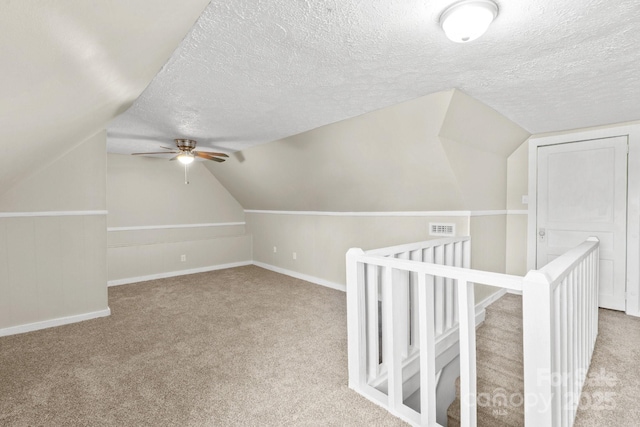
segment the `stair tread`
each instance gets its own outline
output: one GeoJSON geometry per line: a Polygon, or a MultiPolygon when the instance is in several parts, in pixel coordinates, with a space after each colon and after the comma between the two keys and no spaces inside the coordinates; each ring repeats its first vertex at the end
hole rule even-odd
{"type": "MultiPolygon", "coordinates": [[[[484,323],[476,331],[477,414],[478,426],[497,427],[518,427],[524,425],[524,377],[522,335],[522,305],[520,296],[506,294],[487,309],[484,323]]],[[[456,381],[456,398],[447,410],[448,424],[451,427],[460,425],[460,377],[456,381]]]]}
{"type": "MultiPolygon", "coordinates": [[[[512,408],[499,406],[484,406],[478,405],[477,410],[477,425],[480,427],[519,427],[524,426],[524,411],[516,411],[512,408]]],[[[450,406],[447,412],[448,420],[448,427],[456,427],[460,426],[461,419],[460,406],[460,400],[458,396],[450,406]]]]}

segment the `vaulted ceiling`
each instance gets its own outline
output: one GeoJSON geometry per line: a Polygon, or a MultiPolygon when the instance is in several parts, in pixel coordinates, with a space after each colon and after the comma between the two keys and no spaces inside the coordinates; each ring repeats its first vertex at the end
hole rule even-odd
{"type": "Polygon", "coordinates": [[[438,23],[439,15],[453,0],[287,1],[238,0],[227,2],[212,1],[171,58],[129,110],[109,124],[109,149],[115,152],[156,151],[158,140],[169,144],[174,137],[192,137],[205,146],[233,151],[272,141],[427,94],[457,88],[489,106],[532,133],[570,129],[640,119],[640,72],[640,2],[633,0],[542,0],[498,1],[500,13],[486,35],[469,44],[453,44],[444,35],[438,23]]]}
{"type": "Polygon", "coordinates": [[[532,133],[560,130],[640,119],[640,47],[640,3],[636,0],[497,0],[501,12],[486,34],[474,42],[461,45],[448,41],[438,25],[439,15],[453,0],[338,0],[316,1],[195,0],[137,1],[114,0],[107,2],[21,0],[0,5],[0,50],[1,72],[0,123],[3,133],[0,161],[0,193],[37,166],[51,161],[89,136],[107,126],[109,151],[124,153],[152,150],[176,137],[196,138],[201,146],[235,151],[295,134],[432,93],[457,88],[485,104],[532,133]]]}
{"type": "Polygon", "coordinates": [[[56,160],[89,137],[104,129],[111,119],[128,108],[154,77],[190,29],[207,4],[207,0],[137,0],[88,1],[82,0],[22,0],[0,2],[0,121],[2,154],[0,158],[0,194],[34,171],[56,160]]]}

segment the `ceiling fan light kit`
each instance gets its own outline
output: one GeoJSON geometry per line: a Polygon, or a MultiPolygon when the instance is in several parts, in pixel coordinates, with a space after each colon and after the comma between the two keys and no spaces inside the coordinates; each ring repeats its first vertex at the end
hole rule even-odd
{"type": "Polygon", "coordinates": [[[160,147],[169,151],[158,152],[136,153],[132,153],[132,155],[164,154],[178,154],[169,160],[178,160],[185,168],[185,184],[188,184],[187,169],[188,165],[194,162],[195,158],[197,157],[218,162],[224,162],[228,155],[224,153],[211,152],[205,151],[196,151],[195,148],[197,144],[197,141],[189,139],[175,139],[177,150],[166,147],[160,147]]]}
{"type": "Polygon", "coordinates": [[[442,14],[440,18],[440,24],[447,37],[451,40],[457,43],[466,43],[475,40],[484,34],[498,14],[498,6],[493,0],[464,0],[453,4],[446,9],[442,14]]]}
{"type": "Polygon", "coordinates": [[[187,165],[191,164],[194,160],[195,159],[192,153],[184,153],[177,156],[177,160],[181,163],[185,165],[187,165]]]}

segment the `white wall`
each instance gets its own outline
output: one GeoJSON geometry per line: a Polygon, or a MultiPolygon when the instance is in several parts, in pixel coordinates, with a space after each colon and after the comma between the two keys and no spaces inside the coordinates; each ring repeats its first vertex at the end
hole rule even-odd
{"type": "Polygon", "coordinates": [[[161,159],[109,154],[107,171],[108,239],[108,276],[110,284],[119,284],[165,276],[180,272],[191,272],[251,262],[251,236],[245,232],[244,210],[201,162],[196,162],[189,167],[189,185],[184,184],[184,169],[181,164],[161,159]],[[187,260],[180,261],[183,254],[187,260]]]}
{"type": "Polygon", "coordinates": [[[103,131],[86,140],[67,153],[24,178],[0,196],[0,336],[108,314],[106,281],[106,173],[105,132],[103,131]]]}

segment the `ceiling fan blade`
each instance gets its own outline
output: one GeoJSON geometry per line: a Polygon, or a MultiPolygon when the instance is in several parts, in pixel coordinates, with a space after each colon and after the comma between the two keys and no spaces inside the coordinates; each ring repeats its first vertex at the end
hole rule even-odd
{"type": "Polygon", "coordinates": [[[174,151],[171,152],[150,152],[136,153],[132,153],[132,155],[140,155],[157,154],[165,154],[178,153],[174,151]]]}
{"type": "Polygon", "coordinates": [[[213,156],[207,155],[207,153],[199,152],[192,152],[195,156],[209,160],[211,160],[219,162],[223,162],[226,160],[213,156]]]}
{"type": "Polygon", "coordinates": [[[168,150],[175,151],[175,148],[170,148],[162,146],[160,148],[168,150]]]}
{"type": "Polygon", "coordinates": [[[179,159],[177,158],[181,156],[179,155],[174,157],[170,159],[169,160],[169,161],[173,161],[177,159],[179,159]]]}
{"type": "Polygon", "coordinates": [[[195,150],[191,152],[197,155],[199,154],[197,153],[202,153],[207,155],[219,157],[225,157],[225,158],[229,157],[227,154],[223,153],[212,152],[206,151],[195,151],[195,150]]]}

